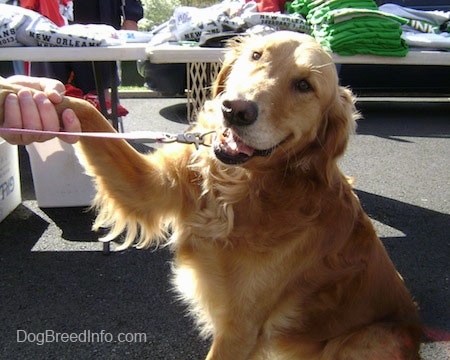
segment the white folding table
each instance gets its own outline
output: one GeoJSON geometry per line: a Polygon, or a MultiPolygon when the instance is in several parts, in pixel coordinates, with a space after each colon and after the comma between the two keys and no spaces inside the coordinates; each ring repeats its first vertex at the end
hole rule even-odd
{"type": "MultiPolygon", "coordinates": [[[[146,48],[146,52],[148,60],[153,63],[187,63],[187,78],[188,118],[193,120],[209,95],[209,89],[219,70],[225,54],[226,49],[222,48],[207,48],[186,46],[171,44],[165,44],[156,46],[150,46],[146,48]]],[[[390,57],[366,55],[343,56],[336,54],[332,54],[333,61],[338,64],[362,64],[385,65],[430,65],[450,66],[450,52],[438,51],[429,51],[425,50],[419,51],[413,51],[409,52],[405,57],[390,57]]]]}
{"type": "MultiPolygon", "coordinates": [[[[0,61],[10,61],[19,60],[35,62],[61,62],[88,61],[92,62],[93,66],[97,89],[102,89],[103,80],[100,75],[100,72],[96,70],[96,63],[100,61],[105,61],[110,62],[111,66],[110,68],[112,79],[117,79],[117,61],[123,61],[146,60],[146,43],[130,43],[125,45],[98,47],[0,47],[0,61]]],[[[106,117],[111,119],[113,126],[117,129],[119,128],[118,123],[117,109],[118,97],[117,86],[113,86],[111,90],[111,98],[112,104],[110,116],[107,111],[103,91],[98,91],[99,100],[102,112],[106,117]]],[[[114,85],[118,81],[113,81],[114,85]]]]}

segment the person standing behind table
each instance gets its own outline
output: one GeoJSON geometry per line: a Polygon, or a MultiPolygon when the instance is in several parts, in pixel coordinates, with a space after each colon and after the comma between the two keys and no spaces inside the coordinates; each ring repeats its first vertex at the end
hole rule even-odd
{"type": "Polygon", "coordinates": [[[81,24],[106,24],[112,26],[116,29],[133,30],[138,30],[137,22],[143,18],[143,6],[140,0],[76,0],[74,3],[74,14],[75,22],[81,24]]]}
{"type": "MultiPolygon", "coordinates": [[[[73,16],[71,13],[72,4],[72,0],[20,0],[19,5],[24,8],[34,11],[44,16],[58,26],[62,26],[67,25],[69,20],[73,20],[73,16]],[[67,17],[63,16],[62,13],[65,13],[67,17]]],[[[43,63],[34,62],[32,63],[28,63],[29,68],[25,69],[25,73],[31,76],[35,68],[41,68],[43,63]]],[[[50,66],[49,63],[44,63],[50,66]]],[[[43,70],[44,75],[46,70],[43,70]]]]}
{"type": "MultiPolygon", "coordinates": [[[[116,29],[131,30],[138,30],[137,22],[143,18],[143,7],[140,0],[75,0],[73,3],[74,23],[81,24],[104,24],[112,26],[116,29]]],[[[75,62],[53,63],[53,65],[45,63],[39,68],[35,66],[30,75],[55,78],[67,84],[71,78],[71,83],[82,91],[84,97],[98,106],[98,102],[95,79],[91,62],[75,62]]],[[[97,68],[101,75],[103,82],[105,93],[105,98],[110,102],[110,95],[108,89],[112,87],[112,82],[110,70],[110,62],[97,62],[97,68]]],[[[119,117],[123,109],[119,104],[118,111],[119,117]]]]}
{"type": "MultiPolygon", "coordinates": [[[[140,0],[76,0],[74,4],[74,14],[75,22],[81,24],[104,24],[109,25],[117,29],[138,31],[138,21],[143,18],[144,11],[143,6],[140,0]]],[[[79,88],[83,89],[83,93],[88,93],[89,100],[95,100],[95,84],[93,77],[88,75],[93,72],[88,70],[89,63],[79,63],[79,72],[75,71],[75,81],[79,88]]],[[[110,67],[107,62],[99,63],[99,68],[106,88],[111,88],[113,80],[109,71],[110,67]]],[[[109,92],[105,92],[106,98],[109,99],[109,92]]]]}

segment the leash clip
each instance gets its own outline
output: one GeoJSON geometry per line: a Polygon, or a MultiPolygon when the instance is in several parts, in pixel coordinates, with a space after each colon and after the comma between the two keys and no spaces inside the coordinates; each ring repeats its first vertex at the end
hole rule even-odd
{"type": "Polygon", "coordinates": [[[196,150],[198,150],[200,145],[209,146],[211,146],[209,144],[205,144],[205,137],[210,134],[216,132],[214,131],[209,131],[211,132],[201,133],[191,133],[189,132],[177,134],[175,140],[176,142],[184,144],[194,144],[196,148],[196,150]]]}

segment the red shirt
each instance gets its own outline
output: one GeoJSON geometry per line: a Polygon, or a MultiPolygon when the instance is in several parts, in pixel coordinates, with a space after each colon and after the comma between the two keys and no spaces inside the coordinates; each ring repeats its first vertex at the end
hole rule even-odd
{"type": "MultiPolygon", "coordinates": [[[[253,0],[256,2],[257,6],[258,12],[282,12],[284,11],[284,7],[287,0],[253,0]]],[[[251,0],[246,0],[247,3],[251,0]]]]}
{"type": "MultiPolygon", "coordinates": [[[[20,5],[21,7],[35,11],[46,17],[56,24],[58,26],[62,26],[66,24],[61,14],[59,9],[60,1],[58,0],[20,0],[20,5]]],[[[63,4],[65,4],[69,1],[65,0],[60,2],[63,4]]]]}

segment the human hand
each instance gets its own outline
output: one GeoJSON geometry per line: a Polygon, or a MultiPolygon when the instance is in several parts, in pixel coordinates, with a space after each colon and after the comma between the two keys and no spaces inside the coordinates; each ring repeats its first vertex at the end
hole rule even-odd
{"type": "Polygon", "coordinates": [[[137,31],[138,29],[138,25],[136,21],[130,20],[124,20],[121,29],[124,30],[128,30],[137,31]]]}
{"type": "MultiPolygon", "coordinates": [[[[17,94],[8,94],[4,103],[4,122],[1,126],[7,128],[12,128],[53,131],[60,131],[62,126],[63,130],[69,132],[81,132],[81,125],[74,111],[70,109],[65,109],[61,117],[62,123],[61,125],[54,105],[62,101],[62,94],[65,90],[64,85],[60,82],[53,79],[22,76],[13,76],[5,80],[10,83],[21,85],[38,90],[37,92],[33,92],[29,89],[24,88],[19,90],[17,94]]],[[[15,144],[26,145],[35,142],[41,142],[46,141],[54,137],[54,135],[35,135],[3,134],[2,137],[10,143],[15,144]]],[[[69,143],[75,143],[79,137],[62,135],[58,137],[69,143]]]]}

